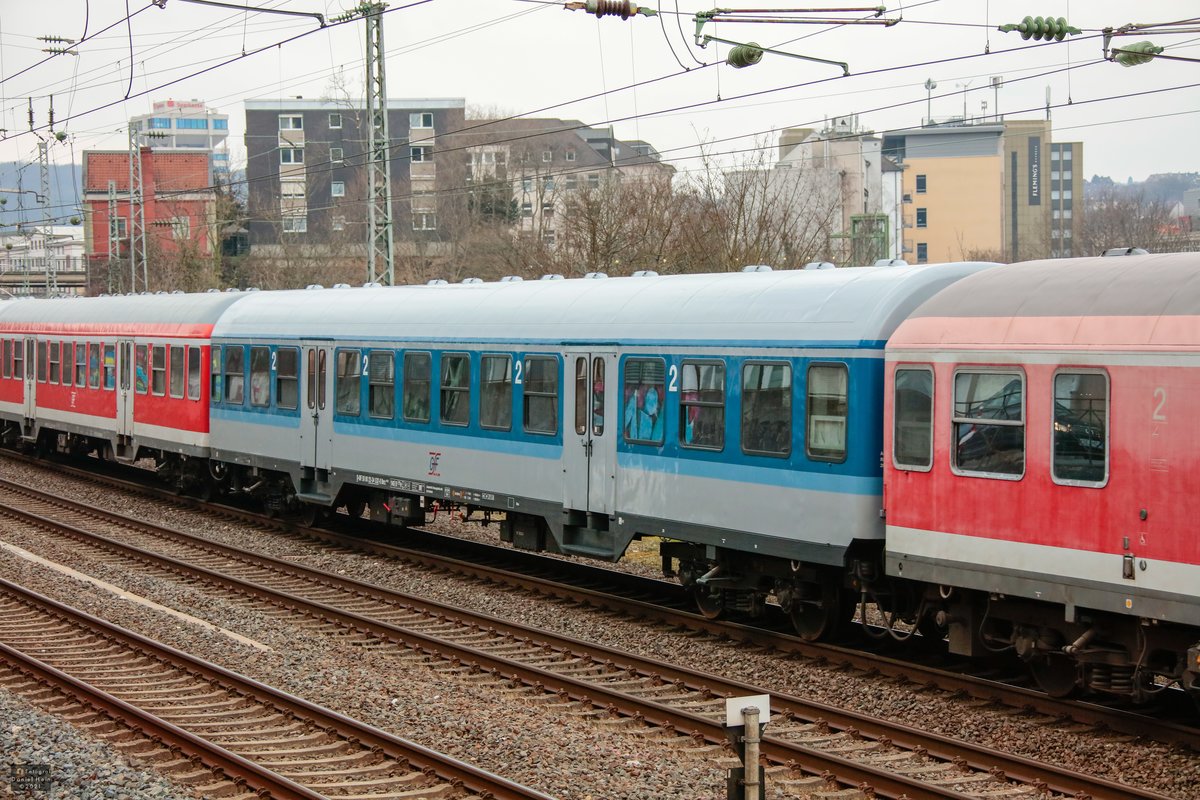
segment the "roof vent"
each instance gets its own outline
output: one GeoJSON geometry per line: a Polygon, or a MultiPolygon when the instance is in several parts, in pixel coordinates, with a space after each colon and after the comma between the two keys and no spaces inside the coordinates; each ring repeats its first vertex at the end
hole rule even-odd
{"type": "Polygon", "coordinates": [[[1112,248],[1105,251],[1102,256],[1107,257],[1138,255],[1148,255],[1149,251],[1139,247],[1127,247],[1125,248],[1112,248]]]}
{"type": "Polygon", "coordinates": [[[177,289],[171,291],[170,294],[175,295],[181,295],[186,293],[182,290],[177,289]]]}
{"type": "Polygon", "coordinates": [[[260,287],[248,287],[243,291],[250,292],[257,292],[261,291],[260,287]]]}
{"type": "Polygon", "coordinates": [[[879,259],[874,262],[873,266],[878,267],[885,267],[908,266],[907,260],[896,258],[890,259],[879,259]]]}
{"type": "Polygon", "coordinates": [[[516,275],[508,275],[500,278],[499,281],[501,283],[514,283],[523,281],[523,277],[516,275]]]}
{"type": "Polygon", "coordinates": [[[648,277],[656,277],[660,274],[653,270],[638,270],[632,273],[631,277],[639,278],[648,277]]]}
{"type": "Polygon", "coordinates": [[[220,289],[214,288],[210,288],[205,290],[205,293],[220,293],[220,289]]]}
{"type": "Polygon", "coordinates": [[[773,271],[771,266],[764,264],[759,264],[757,265],[750,265],[744,266],[740,271],[744,273],[769,272],[773,271]]]}
{"type": "Polygon", "coordinates": [[[821,270],[834,269],[836,268],[833,263],[826,261],[815,261],[806,263],[802,269],[805,270],[821,270]]]}
{"type": "Polygon", "coordinates": [[[362,285],[363,288],[381,288],[382,284],[378,282],[370,281],[372,282],[367,282],[362,285]]]}
{"type": "Polygon", "coordinates": [[[601,272],[589,272],[584,275],[584,279],[603,279],[609,277],[607,273],[601,272]]]}
{"type": "Polygon", "coordinates": [[[470,285],[477,284],[483,284],[483,279],[476,277],[469,277],[462,279],[461,283],[470,285]]]}
{"type": "Polygon", "coordinates": [[[564,275],[555,273],[553,274],[546,274],[541,276],[540,280],[546,281],[549,280],[564,280],[564,275]]]}
{"type": "Polygon", "coordinates": [[[334,283],[331,288],[336,289],[348,289],[353,288],[347,283],[334,283]]]}
{"type": "Polygon", "coordinates": [[[428,280],[426,285],[431,286],[443,285],[447,285],[448,281],[444,279],[436,278],[428,280]]]}
{"type": "Polygon", "coordinates": [[[305,290],[321,290],[325,288],[322,284],[312,284],[306,285],[305,290]]]}

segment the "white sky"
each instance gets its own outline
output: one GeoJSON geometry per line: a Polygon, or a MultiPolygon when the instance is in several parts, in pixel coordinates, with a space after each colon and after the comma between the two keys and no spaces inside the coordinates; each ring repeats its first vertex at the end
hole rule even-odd
{"type": "MultiPolygon", "coordinates": [[[[1048,88],[1052,103],[1074,102],[1052,111],[1055,140],[1085,142],[1084,174],[1140,179],[1157,172],[1200,171],[1200,87],[1200,63],[1159,61],[1131,69],[1101,61],[1100,27],[1177,21],[1200,13],[1191,0],[1148,0],[1135,4],[1110,0],[913,0],[889,7],[888,16],[905,20],[894,27],[733,24],[707,25],[704,33],[849,63],[852,75],[843,79],[836,67],[767,54],[759,65],[738,71],[726,66],[697,67],[724,57],[726,46],[694,47],[692,13],[713,7],[695,0],[659,0],[664,16],[598,19],[554,4],[517,0],[432,0],[409,7],[401,0],[385,16],[387,84],[390,97],[463,97],[471,107],[521,113],[563,104],[535,115],[567,117],[598,125],[613,119],[618,137],[646,139],[683,170],[694,166],[702,141],[717,156],[775,142],[780,127],[818,126],[828,117],[859,113],[860,125],[877,131],[919,125],[927,110],[926,78],[938,82],[931,103],[934,118],[978,114],[1000,112],[1011,118],[1043,118],[1048,88]],[[995,26],[1051,12],[1092,34],[1064,44],[1038,47],[995,26]],[[990,56],[869,74],[918,62],[982,54],[990,42],[990,56]],[[1005,77],[998,95],[990,88],[990,76],[1005,77]],[[663,77],[655,83],[628,91],[630,83],[663,77]],[[1106,98],[1156,90],[1142,97],[1106,98]]],[[[318,30],[313,19],[236,11],[170,0],[164,9],[146,7],[148,0],[128,0],[134,18],[78,46],[78,54],[45,59],[38,36],[81,38],[86,14],[89,34],[124,19],[127,5],[119,0],[0,0],[0,127],[9,130],[0,147],[0,160],[35,161],[36,141],[27,131],[28,98],[32,96],[36,122],[44,125],[51,93],[59,129],[70,133],[68,141],[52,148],[54,162],[66,164],[84,148],[126,147],[125,121],[163,99],[201,99],[230,117],[230,145],[235,168],[243,161],[243,99],[327,95],[337,73],[354,97],[362,96],[363,22],[318,30]],[[264,46],[264,52],[222,64],[264,46]],[[271,44],[312,32],[276,48],[271,44]],[[130,86],[130,33],[134,67],[130,86]]],[[[1152,39],[1171,55],[1200,59],[1200,32],[1120,38],[1124,43],[1152,39]]],[[[251,0],[252,5],[335,15],[352,5],[350,0],[251,0]]]]}

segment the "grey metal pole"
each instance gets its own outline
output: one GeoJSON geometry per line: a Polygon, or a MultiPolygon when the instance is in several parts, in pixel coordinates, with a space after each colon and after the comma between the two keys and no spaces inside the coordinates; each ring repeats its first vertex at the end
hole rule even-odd
{"type": "Polygon", "coordinates": [[[743,708],[742,712],[745,723],[745,749],[744,772],[745,800],[762,800],[762,787],[759,780],[760,730],[759,726],[760,710],[755,706],[743,708]]]}

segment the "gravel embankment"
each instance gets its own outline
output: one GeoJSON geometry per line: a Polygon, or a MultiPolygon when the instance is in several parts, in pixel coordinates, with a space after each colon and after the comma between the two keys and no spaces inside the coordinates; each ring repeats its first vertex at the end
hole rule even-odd
{"type": "MultiPolygon", "coordinates": [[[[67,548],[49,547],[12,526],[0,538],[267,644],[272,650],[264,653],[121,602],[0,554],[0,575],[193,653],[567,800],[688,800],[725,797],[724,768],[708,753],[682,755],[677,747],[546,709],[517,695],[502,695],[472,680],[396,660],[294,629],[254,612],[210,598],[201,590],[94,564],[67,548]]],[[[71,485],[70,497],[211,537],[217,540],[527,624],[747,681],[774,692],[801,695],[842,707],[893,718],[904,723],[1157,790],[1175,797],[1200,800],[1200,757],[1164,746],[1095,733],[1077,734],[1043,718],[998,712],[937,694],[851,676],[709,638],[649,631],[644,625],[494,587],[485,587],[374,556],[328,552],[296,537],[264,533],[245,526],[135,498],[121,497],[23,465],[0,462],[0,475],[41,486],[71,485]]],[[[483,534],[494,541],[495,527],[483,534]]]]}

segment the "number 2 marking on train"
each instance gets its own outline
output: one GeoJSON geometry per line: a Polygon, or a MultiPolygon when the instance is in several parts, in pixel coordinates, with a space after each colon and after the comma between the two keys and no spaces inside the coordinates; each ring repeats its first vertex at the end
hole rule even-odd
{"type": "Polygon", "coordinates": [[[516,360],[514,367],[514,373],[515,371],[514,382],[517,385],[523,385],[522,376],[522,361],[516,360]]]}
{"type": "Polygon", "coordinates": [[[1154,398],[1158,401],[1152,414],[1152,421],[1157,421],[1166,422],[1167,418],[1164,410],[1167,400],[1167,393],[1165,388],[1161,387],[1155,387],[1153,394],[1154,398]]]}
{"type": "Polygon", "coordinates": [[[276,372],[277,368],[277,355],[278,355],[277,351],[272,351],[271,356],[271,370],[276,372]]]}
{"type": "Polygon", "coordinates": [[[669,392],[673,393],[678,391],[678,368],[676,365],[672,364],[669,369],[670,380],[668,390],[669,392]]]}
{"type": "Polygon", "coordinates": [[[368,376],[369,372],[368,367],[368,362],[369,358],[367,354],[363,354],[362,359],[362,376],[368,376]]]}

